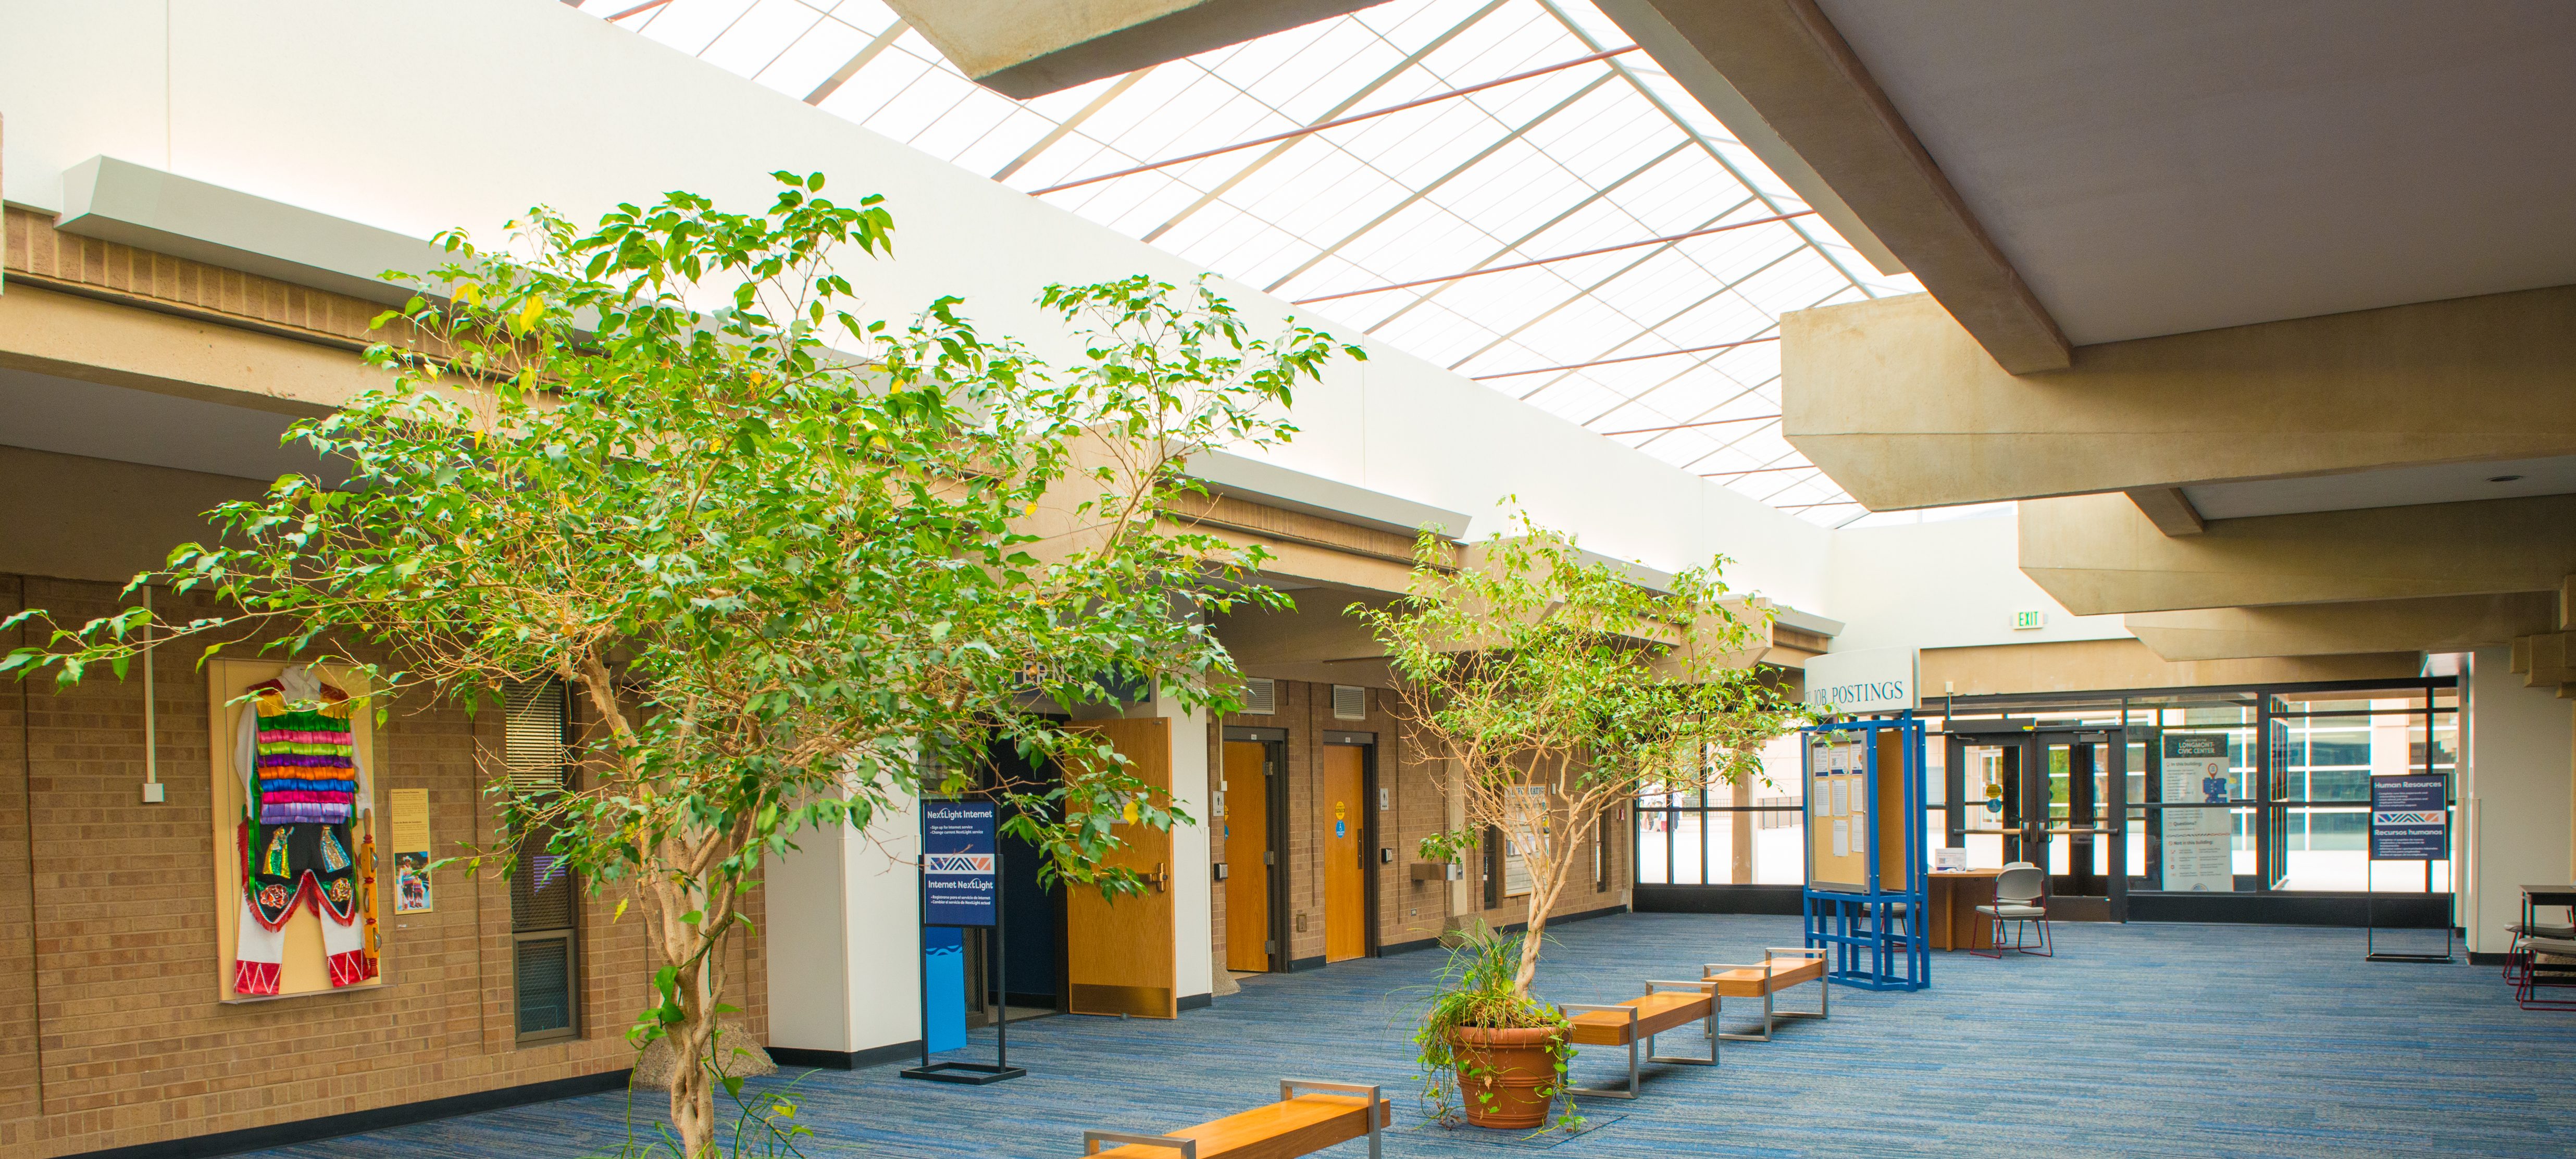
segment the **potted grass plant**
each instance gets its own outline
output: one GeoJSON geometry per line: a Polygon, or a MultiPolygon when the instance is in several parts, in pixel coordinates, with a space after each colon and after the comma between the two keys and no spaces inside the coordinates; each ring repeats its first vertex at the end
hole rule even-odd
{"type": "MultiPolygon", "coordinates": [[[[1521,934],[1500,934],[1479,922],[1459,932],[1416,1037],[1426,1111],[1441,1122],[1504,1129],[1533,1129],[1546,1124],[1551,1107],[1564,1095],[1566,1069],[1573,1056],[1568,1019],[1560,1009],[1530,997],[1514,983],[1522,959],[1521,934]]],[[[1559,1122],[1570,1131],[1581,1121],[1570,1098],[1564,1098],[1559,1122]]]]}

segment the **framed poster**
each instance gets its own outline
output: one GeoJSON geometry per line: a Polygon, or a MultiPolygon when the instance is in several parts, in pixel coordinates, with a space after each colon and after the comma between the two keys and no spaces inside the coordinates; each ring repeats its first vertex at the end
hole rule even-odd
{"type": "Polygon", "coordinates": [[[390,838],[394,869],[393,910],[398,915],[434,911],[434,896],[429,871],[433,844],[429,824],[429,790],[423,788],[391,789],[390,794],[390,838]]]}
{"type": "MultiPolygon", "coordinates": [[[[1536,834],[1518,834],[1506,832],[1504,844],[1502,896],[1507,898],[1526,896],[1534,891],[1534,882],[1526,862],[1526,843],[1538,839],[1536,834]]],[[[1514,813],[1532,818],[1540,833],[1544,833],[1548,820],[1549,790],[1543,786],[1515,786],[1505,789],[1517,803],[1514,813]]]]}
{"type": "Polygon", "coordinates": [[[382,985],[378,901],[380,863],[372,780],[374,734],[362,677],[347,670],[281,662],[219,659],[209,662],[215,924],[218,934],[218,1000],[245,1003],[382,985]]]}
{"type": "Polygon", "coordinates": [[[2182,892],[2231,892],[2236,888],[2233,867],[2234,811],[2223,807],[2228,801],[2231,760],[2228,734],[2220,732],[2163,732],[2161,739],[2162,799],[2169,807],[2159,809],[2159,889],[2182,892]]]}

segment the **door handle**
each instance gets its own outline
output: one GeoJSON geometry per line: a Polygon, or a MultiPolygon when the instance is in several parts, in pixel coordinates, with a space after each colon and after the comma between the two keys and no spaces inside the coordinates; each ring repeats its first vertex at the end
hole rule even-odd
{"type": "Polygon", "coordinates": [[[1167,892],[1169,880],[1168,864],[1158,862],[1153,877],[1154,885],[1156,892],[1167,892]]]}

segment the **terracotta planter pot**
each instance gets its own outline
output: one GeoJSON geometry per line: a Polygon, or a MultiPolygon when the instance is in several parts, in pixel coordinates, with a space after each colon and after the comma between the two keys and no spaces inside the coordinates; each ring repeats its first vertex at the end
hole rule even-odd
{"type": "Polygon", "coordinates": [[[1461,1068],[1457,1075],[1466,1118],[1471,1125],[1499,1129],[1533,1129],[1545,1123],[1554,1096],[1538,1093],[1556,1086],[1555,1060],[1550,1051],[1561,1031],[1555,1028],[1492,1029],[1462,1026],[1451,1031],[1452,1044],[1470,1066],[1461,1068]]]}

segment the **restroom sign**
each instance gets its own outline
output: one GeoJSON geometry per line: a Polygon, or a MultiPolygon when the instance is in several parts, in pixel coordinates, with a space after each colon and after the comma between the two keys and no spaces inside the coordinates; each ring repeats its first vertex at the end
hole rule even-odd
{"type": "Polygon", "coordinates": [[[934,926],[991,926],[995,924],[995,902],[998,886],[995,850],[996,810],[991,802],[928,801],[923,803],[923,847],[922,880],[924,924],[934,926]]]}

